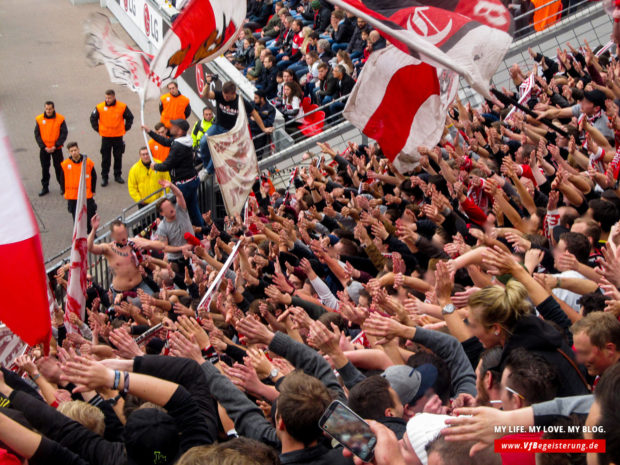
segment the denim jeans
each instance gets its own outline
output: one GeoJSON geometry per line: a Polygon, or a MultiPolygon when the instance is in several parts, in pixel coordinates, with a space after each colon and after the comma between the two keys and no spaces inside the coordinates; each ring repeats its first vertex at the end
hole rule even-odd
{"type": "Polygon", "coordinates": [[[200,149],[200,156],[203,162],[203,167],[209,174],[213,174],[214,170],[213,163],[211,159],[210,151],[207,140],[207,136],[211,136],[218,135],[223,133],[228,132],[228,130],[216,124],[213,124],[202,138],[199,145],[200,149]]]}
{"type": "Polygon", "coordinates": [[[180,184],[176,184],[180,191],[182,192],[192,224],[196,226],[204,226],[204,222],[200,211],[198,197],[198,189],[200,181],[197,177],[192,181],[180,184]]]}

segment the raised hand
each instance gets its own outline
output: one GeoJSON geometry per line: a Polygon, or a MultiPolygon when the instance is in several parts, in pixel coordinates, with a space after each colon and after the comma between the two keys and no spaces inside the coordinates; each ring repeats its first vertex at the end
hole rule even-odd
{"type": "Polygon", "coordinates": [[[110,341],[117,347],[116,354],[125,359],[132,359],[135,357],[144,355],[143,351],[139,347],[131,335],[128,334],[126,330],[121,327],[110,332],[109,337],[110,341]]]}
{"type": "Polygon", "coordinates": [[[179,331],[189,340],[194,340],[201,349],[205,349],[211,345],[211,343],[208,335],[193,317],[181,316],[177,320],[177,326],[179,331]]]}
{"type": "Polygon", "coordinates": [[[248,343],[261,343],[269,345],[273,339],[274,335],[267,327],[251,316],[244,317],[237,322],[236,329],[245,336],[248,343]]]}
{"type": "Polygon", "coordinates": [[[190,339],[186,338],[181,332],[173,332],[170,341],[170,351],[173,356],[184,358],[188,358],[194,360],[200,364],[205,363],[199,346],[194,340],[193,335],[190,335],[190,339]]]}

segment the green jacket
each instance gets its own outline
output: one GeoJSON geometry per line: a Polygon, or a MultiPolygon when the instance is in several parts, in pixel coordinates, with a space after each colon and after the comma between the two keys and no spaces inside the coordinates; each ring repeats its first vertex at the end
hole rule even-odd
{"type": "Polygon", "coordinates": [[[208,130],[212,125],[212,121],[210,122],[207,121],[203,119],[196,122],[194,126],[191,134],[193,143],[193,148],[197,148],[203,136],[208,130]]]}

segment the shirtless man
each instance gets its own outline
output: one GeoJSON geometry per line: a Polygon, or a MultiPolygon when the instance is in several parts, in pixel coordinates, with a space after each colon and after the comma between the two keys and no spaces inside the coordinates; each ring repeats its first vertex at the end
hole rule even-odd
{"type": "Polygon", "coordinates": [[[134,291],[138,288],[143,289],[147,294],[153,295],[153,291],[143,280],[139,265],[140,261],[139,253],[133,244],[128,241],[128,234],[126,226],[119,220],[113,221],[110,226],[110,234],[113,242],[109,243],[97,244],[94,243],[95,235],[100,223],[100,219],[99,215],[95,215],[91,221],[92,228],[88,238],[88,251],[96,255],[103,255],[107,260],[113,272],[113,282],[111,288],[115,296],[119,293],[130,291],[134,291]]]}

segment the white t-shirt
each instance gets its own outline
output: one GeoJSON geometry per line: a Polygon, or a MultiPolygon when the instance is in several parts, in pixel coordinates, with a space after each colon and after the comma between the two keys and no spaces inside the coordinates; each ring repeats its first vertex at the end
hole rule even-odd
{"type": "MultiPolygon", "coordinates": [[[[576,302],[580,299],[581,295],[565,289],[557,288],[553,290],[553,294],[558,298],[562,300],[577,312],[580,312],[580,305],[576,302]]],[[[582,274],[574,270],[570,270],[557,274],[552,275],[560,278],[570,278],[587,279],[582,274]]]]}

